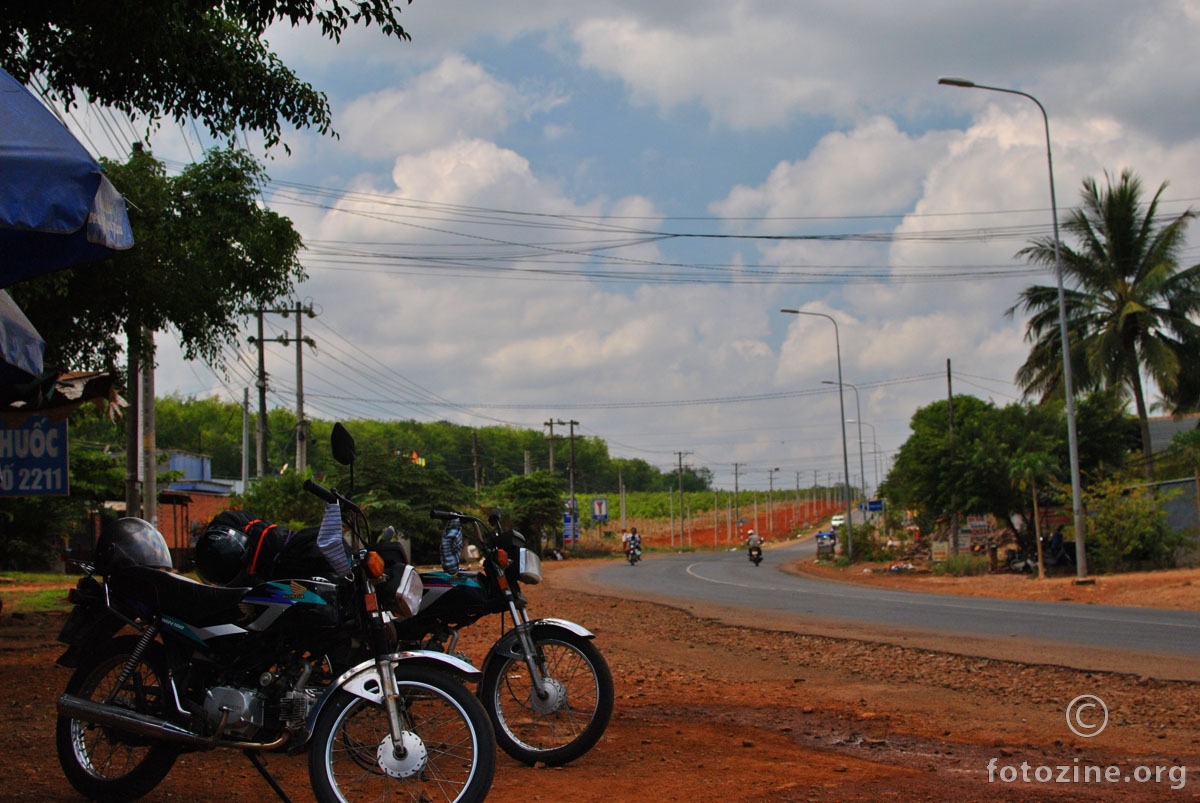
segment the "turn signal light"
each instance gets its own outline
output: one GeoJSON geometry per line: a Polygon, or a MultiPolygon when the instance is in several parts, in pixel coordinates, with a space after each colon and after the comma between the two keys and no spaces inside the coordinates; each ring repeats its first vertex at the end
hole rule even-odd
{"type": "Polygon", "coordinates": [[[383,559],[377,552],[369,551],[366,557],[366,567],[368,575],[372,580],[378,580],[383,577],[385,568],[383,559]]]}

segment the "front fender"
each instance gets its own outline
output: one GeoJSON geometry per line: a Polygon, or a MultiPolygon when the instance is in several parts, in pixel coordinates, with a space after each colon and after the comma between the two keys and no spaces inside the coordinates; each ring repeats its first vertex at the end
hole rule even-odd
{"type": "MultiPolygon", "coordinates": [[[[342,689],[358,697],[379,705],[383,704],[383,692],[376,669],[375,659],[369,659],[342,673],[329,687],[310,713],[306,723],[306,730],[310,733],[320,713],[337,692],[342,689]]],[[[466,661],[442,652],[422,650],[412,650],[392,654],[388,656],[394,666],[409,665],[423,665],[441,669],[464,680],[477,681],[481,672],[466,661]]]]}
{"type": "MultiPolygon", "coordinates": [[[[579,624],[566,620],[555,618],[548,618],[531,621],[528,626],[535,636],[545,637],[557,634],[566,634],[588,639],[596,638],[593,633],[579,624]]],[[[504,658],[524,661],[524,655],[518,647],[518,630],[511,629],[495,643],[484,660],[483,670],[485,674],[490,663],[497,658],[504,658]]]]}

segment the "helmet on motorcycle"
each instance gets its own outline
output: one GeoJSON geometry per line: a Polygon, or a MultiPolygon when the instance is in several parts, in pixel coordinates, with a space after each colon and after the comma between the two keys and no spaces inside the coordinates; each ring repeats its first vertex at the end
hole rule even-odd
{"type": "Polygon", "coordinates": [[[246,563],[247,547],[247,535],[229,526],[210,525],[198,539],[194,548],[194,558],[199,576],[206,582],[216,585],[229,585],[242,573],[246,563]]]}
{"type": "Polygon", "coordinates": [[[751,536],[755,535],[755,531],[752,529],[751,528],[748,532],[748,535],[751,536]]]}
{"type": "Polygon", "coordinates": [[[97,541],[94,557],[97,570],[106,575],[111,572],[136,566],[143,566],[168,570],[173,568],[171,555],[164,538],[154,526],[141,518],[125,517],[106,523],[97,541]]]}

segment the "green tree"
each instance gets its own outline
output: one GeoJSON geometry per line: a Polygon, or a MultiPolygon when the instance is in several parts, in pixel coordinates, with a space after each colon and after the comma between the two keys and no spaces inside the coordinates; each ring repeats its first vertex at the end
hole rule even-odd
{"type": "MultiPolygon", "coordinates": [[[[1200,330],[1195,322],[1200,314],[1200,264],[1181,270],[1180,259],[1187,222],[1195,215],[1191,210],[1161,221],[1157,207],[1166,183],[1144,204],[1141,181],[1127,169],[1116,182],[1106,172],[1107,186],[1102,189],[1092,177],[1083,182],[1082,205],[1062,224],[1065,231],[1079,240],[1078,250],[1063,243],[1061,253],[1074,386],[1077,391],[1116,386],[1132,397],[1140,424],[1144,476],[1154,478],[1144,375],[1151,379],[1167,399],[1177,404],[1195,402],[1179,395],[1196,384],[1186,377],[1197,370],[1200,330]]],[[[1015,377],[1027,394],[1062,398],[1062,358],[1057,286],[1029,286],[1006,314],[1012,316],[1018,309],[1030,314],[1025,337],[1032,345],[1029,357],[1015,377]]],[[[1043,237],[1017,253],[1031,262],[1051,266],[1055,265],[1054,239],[1043,237]]]]}
{"type": "Polygon", "coordinates": [[[268,47],[263,35],[272,23],[318,24],[323,37],[336,43],[351,24],[376,27],[383,34],[401,41],[410,38],[397,20],[402,6],[383,0],[213,0],[194,2],[171,0],[95,0],[91,2],[9,4],[0,20],[0,66],[28,86],[37,75],[51,98],[70,110],[81,96],[91,102],[155,120],[167,116],[179,122],[197,118],[213,136],[230,138],[241,129],[262,132],[269,148],[280,141],[280,119],[298,128],[315,127],[323,134],[331,132],[331,112],[325,95],[300,79],[268,47]]]}
{"type": "Polygon", "coordinates": [[[305,275],[297,255],[302,241],[289,220],[259,204],[259,191],[266,178],[261,166],[242,150],[213,150],[199,163],[188,166],[179,177],[167,177],[163,165],[146,152],[135,152],[126,164],[104,163],[109,173],[131,202],[130,219],[138,246],[98,264],[72,268],[15,285],[11,294],[47,341],[47,363],[65,367],[115,370],[123,342],[139,358],[150,354],[143,333],[173,328],[188,359],[200,358],[220,366],[223,345],[235,342],[249,308],[283,302],[305,275]]]}
{"type": "Polygon", "coordinates": [[[1049,455],[1043,452],[1029,452],[1016,456],[1010,463],[1010,475],[1015,486],[1022,491],[1029,491],[1032,502],[1035,540],[1037,547],[1038,576],[1041,580],[1045,578],[1044,558],[1041,531],[1041,520],[1039,506],[1039,481],[1043,489],[1047,488],[1058,474],[1059,468],[1057,462],[1049,455]]]}
{"type": "Polygon", "coordinates": [[[501,509],[504,519],[526,536],[529,546],[539,552],[547,541],[561,546],[561,526],[563,511],[562,501],[567,490],[565,480],[562,476],[545,471],[537,471],[527,475],[512,476],[492,488],[489,497],[492,503],[501,509]]]}

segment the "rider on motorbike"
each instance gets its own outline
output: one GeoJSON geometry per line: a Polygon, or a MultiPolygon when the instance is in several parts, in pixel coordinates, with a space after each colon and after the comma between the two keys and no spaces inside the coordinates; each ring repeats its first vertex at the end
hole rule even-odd
{"type": "Polygon", "coordinates": [[[632,527],[630,531],[623,538],[623,542],[624,551],[626,555],[633,549],[640,549],[641,540],[636,527],[632,527]]]}
{"type": "Polygon", "coordinates": [[[764,540],[751,528],[745,541],[748,547],[748,553],[752,561],[756,553],[761,556],[761,546],[764,540]]]}

